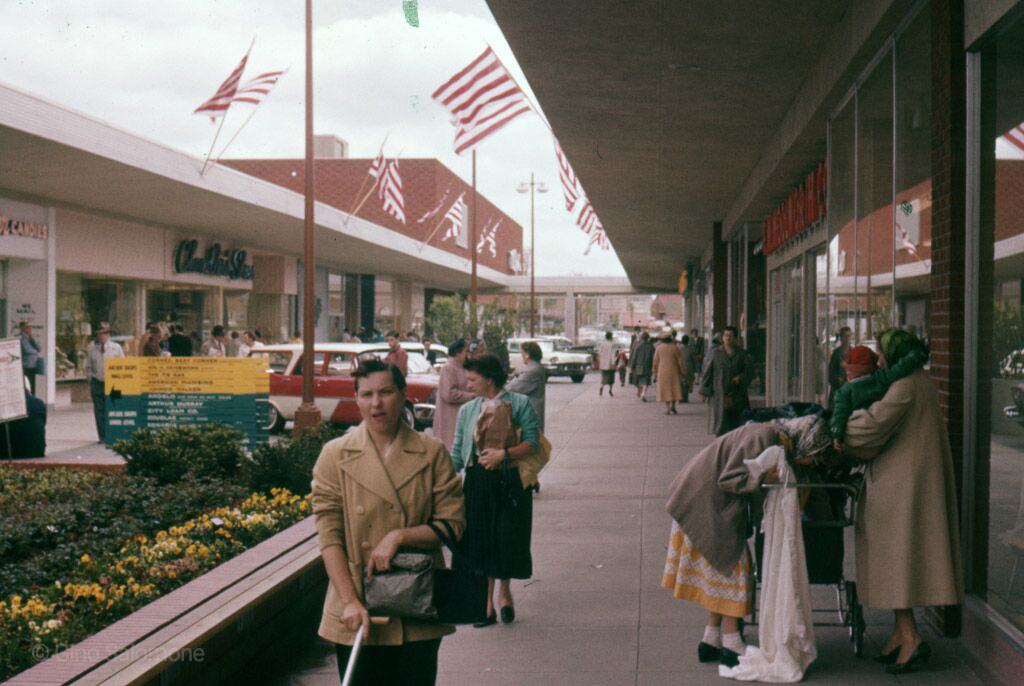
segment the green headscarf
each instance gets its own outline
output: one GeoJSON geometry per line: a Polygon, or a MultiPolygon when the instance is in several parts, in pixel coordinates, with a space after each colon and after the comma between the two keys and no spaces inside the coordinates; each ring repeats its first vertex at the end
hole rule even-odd
{"type": "Polygon", "coordinates": [[[909,332],[898,329],[890,329],[882,334],[879,341],[882,352],[885,357],[886,364],[890,369],[909,354],[918,351],[927,354],[928,350],[924,342],[909,332]]]}

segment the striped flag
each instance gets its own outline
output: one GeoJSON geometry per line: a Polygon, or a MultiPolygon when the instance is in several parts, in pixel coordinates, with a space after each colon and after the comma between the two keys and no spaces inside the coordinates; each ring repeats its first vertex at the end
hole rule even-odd
{"type": "Polygon", "coordinates": [[[385,161],[382,148],[378,155],[371,164],[368,173],[372,178],[377,179],[380,177],[381,172],[385,166],[385,161]]]}
{"type": "Polygon", "coordinates": [[[595,244],[605,251],[609,249],[610,245],[603,227],[598,224],[598,227],[592,232],[587,246],[583,254],[588,255],[595,244]]]}
{"type": "Polygon", "coordinates": [[[249,56],[248,51],[238,65],[221,85],[213,96],[194,110],[194,113],[200,113],[208,115],[213,122],[218,117],[224,116],[233,101],[238,90],[240,80],[249,56]]]}
{"type": "Polygon", "coordinates": [[[503,219],[499,219],[493,226],[488,222],[481,233],[477,247],[477,254],[482,253],[485,246],[492,257],[497,257],[496,233],[503,219]]]}
{"type": "Polygon", "coordinates": [[[394,159],[387,163],[383,171],[378,188],[378,195],[381,201],[382,209],[403,224],[406,222],[404,207],[404,201],[398,160],[394,159]]]}
{"type": "Polygon", "coordinates": [[[433,93],[432,97],[451,113],[456,130],[453,148],[458,155],[470,150],[489,136],[532,108],[524,94],[489,46],[482,54],[453,76],[433,93]]]}
{"type": "Polygon", "coordinates": [[[231,101],[250,104],[258,106],[276,85],[285,72],[284,70],[276,71],[266,72],[251,79],[240,86],[231,101]]]}
{"type": "Polygon", "coordinates": [[[563,152],[556,138],[554,141],[556,155],[559,167],[559,174],[562,185],[565,202],[567,211],[572,212],[580,195],[578,183],[576,176],[563,152]]]}
{"type": "Polygon", "coordinates": [[[1022,151],[1024,151],[1024,123],[1021,123],[1005,133],[1003,137],[1010,143],[1022,151]]]}
{"type": "Polygon", "coordinates": [[[452,222],[443,237],[443,241],[452,238],[458,239],[461,233],[467,212],[467,206],[464,197],[465,193],[462,192],[446,213],[443,220],[452,222]]]}
{"type": "Polygon", "coordinates": [[[596,228],[600,228],[601,224],[589,200],[584,197],[583,205],[577,218],[576,222],[580,229],[589,234],[596,228]]]}
{"type": "Polygon", "coordinates": [[[441,199],[434,208],[425,213],[416,221],[417,225],[437,215],[446,203],[452,190],[452,183],[449,184],[441,199]]]}

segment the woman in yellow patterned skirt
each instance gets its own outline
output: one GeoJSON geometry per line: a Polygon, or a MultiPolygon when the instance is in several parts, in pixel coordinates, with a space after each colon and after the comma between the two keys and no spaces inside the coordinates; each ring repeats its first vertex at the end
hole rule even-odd
{"type": "Polygon", "coordinates": [[[717,661],[729,667],[735,666],[745,650],[738,622],[751,612],[754,587],[747,543],[752,525],[748,514],[747,499],[764,484],[778,481],[776,470],[761,472],[756,464],[747,465],[771,446],[783,444],[792,458],[803,463],[829,449],[831,442],[826,422],[817,416],[759,424],[748,424],[718,438],[691,460],[673,481],[667,508],[673,519],[668,556],[661,585],[672,590],[674,597],[698,603],[708,610],[709,616],[703,639],[698,646],[698,656],[701,662],[717,661]]]}

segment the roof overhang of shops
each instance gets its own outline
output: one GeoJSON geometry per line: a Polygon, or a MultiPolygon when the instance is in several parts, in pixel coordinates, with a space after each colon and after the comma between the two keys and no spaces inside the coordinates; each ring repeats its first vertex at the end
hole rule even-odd
{"type": "Polygon", "coordinates": [[[633,285],[644,290],[674,290],[687,260],[704,256],[712,238],[713,222],[721,221],[726,239],[743,226],[753,227],[757,239],[763,219],[826,157],[826,119],[901,19],[914,5],[913,0],[794,0],[782,2],[640,0],[625,2],[558,3],[541,0],[487,0],[490,7],[603,224],[633,285]]]}
{"type": "MultiPolygon", "coordinates": [[[[304,196],[220,165],[213,165],[200,177],[202,161],[15,89],[0,84],[0,194],[43,205],[62,206],[164,228],[172,228],[202,236],[247,245],[260,252],[301,257],[303,244],[304,196]]],[[[392,230],[353,216],[346,224],[346,213],[317,202],[316,247],[318,264],[356,273],[376,273],[415,281],[437,289],[466,290],[469,282],[469,260],[421,243],[392,230]]],[[[502,286],[508,275],[481,266],[478,275],[481,287],[502,286]]]]}

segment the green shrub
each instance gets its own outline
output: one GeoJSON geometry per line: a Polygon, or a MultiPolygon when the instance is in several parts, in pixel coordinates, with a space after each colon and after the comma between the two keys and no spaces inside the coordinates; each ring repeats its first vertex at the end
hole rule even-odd
{"type": "Polygon", "coordinates": [[[240,431],[221,424],[210,423],[193,426],[172,427],[157,430],[141,429],[135,432],[130,439],[115,442],[111,449],[125,459],[127,474],[153,477],[165,485],[176,482],[188,474],[197,477],[210,477],[231,479],[236,476],[244,458],[242,443],[244,436],[240,431]]]}
{"type": "Polygon", "coordinates": [[[243,486],[209,478],[187,478],[171,487],[161,485],[156,480],[144,477],[58,469],[43,471],[0,468],[0,595],[27,592],[34,585],[49,583],[62,577],[83,554],[95,555],[117,550],[124,540],[138,534],[151,535],[163,528],[177,524],[211,508],[239,503],[249,492],[243,486]]]}
{"type": "Polygon", "coordinates": [[[246,481],[251,489],[258,492],[268,492],[272,488],[284,488],[296,494],[305,495],[311,492],[312,469],[325,443],[342,435],[345,431],[325,421],[312,431],[305,431],[298,437],[261,445],[253,452],[251,460],[245,465],[246,481]]]}

